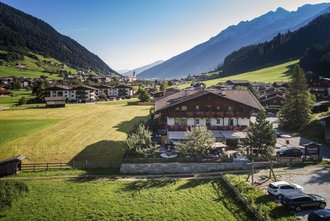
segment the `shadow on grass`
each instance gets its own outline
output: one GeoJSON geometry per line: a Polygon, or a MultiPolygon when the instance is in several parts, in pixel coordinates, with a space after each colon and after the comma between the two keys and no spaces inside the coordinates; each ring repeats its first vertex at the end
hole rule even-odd
{"type": "Polygon", "coordinates": [[[297,64],[292,64],[285,67],[288,69],[286,72],[284,72],[285,77],[286,76],[291,76],[293,72],[295,67],[297,64]]]}
{"type": "Polygon", "coordinates": [[[172,185],[176,184],[176,180],[170,179],[162,179],[158,180],[151,180],[139,181],[131,182],[124,184],[122,188],[120,189],[123,191],[134,192],[138,192],[144,189],[161,188],[166,187],[164,186],[172,185]]]}
{"type": "Polygon", "coordinates": [[[124,143],[120,141],[113,141],[103,140],[87,146],[73,158],[70,160],[69,164],[73,167],[85,171],[85,173],[78,176],[68,180],[74,182],[83,182],[92,181],[101,177],[111,175],[118,174],[121,165],[121,161],[124,153],[124,143]]]}
{"type": "Polygon", "coordinates": [[[189,180],[188,180],[183,184],[176,188],[176,190],[181,190],[195,188],[195,187],[209,183],[213,180],[211,179],[191,179],[189,180]]]}
{"type": "Polygon", "coordinates": [[[137,116],[139,117],[135,117],[129,121],[126,121],[122,122],[114,127],[115,129],[116,127],[117,131],[121,132],[128,133],[133,129],[134,125],[138,123],[138,122],[145,121],[146,121],[148,117],[146,116],[137,116]]]}

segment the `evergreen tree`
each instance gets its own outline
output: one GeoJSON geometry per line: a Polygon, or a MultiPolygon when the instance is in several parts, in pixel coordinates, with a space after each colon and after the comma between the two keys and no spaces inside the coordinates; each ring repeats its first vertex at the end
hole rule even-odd
{"type": "Polygon", "coordinates": [[[193,127],[190,131],[187,131],[187,140],[178,146],[178,151],[184,153],[192,154],[196,156],[206,152],[206,151],[215,149],[215,139],[212,134],[208,131],[206,127],[205,127],[195,126],[197,127],[193,127]]]}
{"type": "Polygon", "coordinates": [[[26,103],[26,98],[27,97],[23,96],[18,100],[18,104],[21,105],[27,104],[26,103]]]}
{"type": "Polygon", "coordinates": [[[308,87],[304,72],[299,66],[296,66],[290,82],[288,88],[285,101],[279,115],[280,125],[284,129],[294,131],[301,130],[305,126],[310,118],[311,109],[313,104],[314,100],[312,96],[308,90],[308,87]]]}
{"type": "Polygon", "coordinates": [[[251,154],[254,155],[259,155],[267,157],[269,157],[273,154],[275,145],[276,143],[276,136],[275,132],[272,127],[271,123],[266,120],[266,115],[264,111],[259,111],[256,118],[256,123],[249,127],[247,133],[247,137],[243,141],[244,146],[246,146],[251,154]]]}

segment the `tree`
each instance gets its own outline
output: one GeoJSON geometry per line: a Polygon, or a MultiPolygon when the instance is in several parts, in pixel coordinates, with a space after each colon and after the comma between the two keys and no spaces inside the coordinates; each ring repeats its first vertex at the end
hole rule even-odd
{"type": "Polygon", "coordinates": [[[21,105],[26,104],[26,98],[27,97],[23,96],[18,100],[18,104],[21,105]]]}
{"type": "Polygon", "coordinates": [[[197,156],[209,150],[212,150],[216,148],[214,144],[215,144],[215,139],[212,134],[208,131],[206,127],[198,126],[194,127],[190,130],[191,131],[187,130],[187,140],[178,146],[178,151],[183,153],[190,154],[197,156]]]}
{"type": "Polygon", "coordinates": [[[161,84],[160,85],[160,91],[165,91],[168,87],[168,81],[167,80],[163,80],[161,84]]]}
{"type": "Polygon", "coordinates": [[[103,92],[99,97],[100,100],[106,100],[107,99],[107,95],[103,92]]]}
{"type": "Polygon", "coordinates": [[[129,154],[131,152],[141,154],[153,154],[158,147],[152,140],[152,133],[144,124],[140,123],[135,131],[130,133],[125,141],[126,150],[129,154]]]}
{"type": "Polygon", "coordinates": [[[295,131],[303,129],[305,125],[306,125],[310,118],[311,109],[313,104],[314,100],[308,89],[307,81],[306,80],[305,75],[302,69],[297,65],[294,70],[294,72],[289,83],[289,84],[284,104],[282,108],[279,113],[279,117],[280,127],[284,128],[287,130],[295,131]]]}
{"type": "Polygon", "coordinates": [[[141,102],[149,102],[151,100],[151,96],[150,95],[146,90],[142,90],[142,93],[141,91],[139,96],[140,97],[138,97],[141,102]]]}
{"type": "Polygon", "coordinates": [[[247,137],[243,141],[243,145],[247,147],[250,153],[250,154],[254,155],[258,154],[262,156],[269,157],[273,154],[276,142],[276,135],[271,123],[266,120],[266,115],[265,111],[259,111],[256,118],[256,123],[249,127],[247,133],[247,137]]]}

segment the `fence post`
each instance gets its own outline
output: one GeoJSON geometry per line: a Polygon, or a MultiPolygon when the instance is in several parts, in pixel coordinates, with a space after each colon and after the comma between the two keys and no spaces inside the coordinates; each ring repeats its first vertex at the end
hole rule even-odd
{"type": "Polygon", "coordinates": [[[60,170],[62,170],[62,163],[60,161],[60,170]]]}
{"type": "Polygon", "coordinates": [[[48,171],[48,165],[50,164],[46,163],[46,171],[48,171]]]}
{"type": "Polygon", "coordinates": [[[33,169],[34,167],[33,171],[35,172],[35,165],[36,167],[35,163],[34,165],[33,169]]]}
{"type": "Polygon", "coordinates": [[[87,167],[88,161],[86,159],[85,164],[86,168],[87,167]]]}

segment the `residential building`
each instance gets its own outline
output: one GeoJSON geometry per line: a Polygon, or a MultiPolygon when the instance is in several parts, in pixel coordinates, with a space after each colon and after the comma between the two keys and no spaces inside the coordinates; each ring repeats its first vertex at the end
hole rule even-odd
{"type": "Polygon", "coordinates": [[[112,93],[111,96],[118,97],[125,97],[125,98],[133,96],[133,88],[129,86],[125,85],[119,85],[117,86],[112,89],[112,93]]]}
{"type": "Polygon", "coordinates": [[[45,101],[47,109],[48,108],[54,108],[65,107],[66,102],[66,98],[64,97],[45,97],[45,101]]]}
{"type": "Polygon", "coordinates": [[[111,87],[107,85],[94,85],[93,87],[97,89],[97,96],[99,96],[103,94],[103,93],[108,97],[112,96],[112,87],[111,87]]]}
{"type": "Polygon", "coordinates": [[[175,142],[180,142],[186,138],[186,130],[194,126],[206,126],[213,134],[217,141],[236,145],[240,139],[245,138],[245,134],[243,130],[247,128],[250,124],[250,119],[253,113],[264,109],[252,93],[248,90],[191,90],[181,91],[171,95],[158,99],[155,103],[155,117],[162,126],[162,143],[175,142]]]}
{"type": "Polygon", "coordinates": [[[50,97],[64,97],[73,101],[81,102],[88,101],[94,101],[96,98],[97,89],[93,87],[85,86],[74,86],[76,87],[68,86],[64,86],[56,85],[47,89],[48,95],[50,97]]]}
{"type": "Polygon", "coordinates": [[[315,80],[310,80],[309,83],[309,89],[311,93],[315,96],[318,101],[325,100],[327,100],[330,96],[330,78],[326,78],[320,77],[319,79],[315,80]]]}

